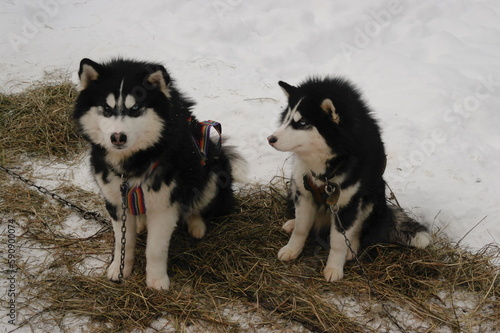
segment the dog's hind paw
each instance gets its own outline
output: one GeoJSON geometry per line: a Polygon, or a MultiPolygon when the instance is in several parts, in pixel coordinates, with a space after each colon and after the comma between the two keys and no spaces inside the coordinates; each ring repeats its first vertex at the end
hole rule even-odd
{"type": "Polygon", "coordinates": [[[432,238],[430,234],[429,233],[425,231],[420,231],[422,232],[418,232],[412,239],[411,238],[410,245],[417,248],[424,248],[428,246],[431,242],[432,238]]]}
{"type": "Polygon", "coordinates": [[[199,216],[193,216],[195,217],[191,217],[188,221],[188,231],[192,237],[196,239],[200,239],[204,237],[206,232],[206,225],[202,218],[199,216]]]}
{"type": "Polygon", "coordinates": [[[295,219],[290,219],[292,220],[288,220],[282,227],[288,234],[292,233],[295,227],[295,219]]]}
{"type": "Polygon", "coordinates": [[[335,267],[325,267],[323,274],[327,282],[332,282],[337,281],[342,279],[344,274],[342,269],[343,268],[339,269],[335,267]]]}
{"type": "Polygon", "coordinates": [[[301,251],[302,250],[297,250],[288,245],[285,246],[279,250],[278,255],[278,259],[282,260],[283,261],[288,261],[296,259],[299,255],[301,251]]]}
{"type": "Polygon", "coordinates": [[[146,279],[147,287],[158,290],[168,290],[170,285],[170,281],[168,276],[166,273],[164,276],[158,277],[152,277],[148,275],[146,279]]]}

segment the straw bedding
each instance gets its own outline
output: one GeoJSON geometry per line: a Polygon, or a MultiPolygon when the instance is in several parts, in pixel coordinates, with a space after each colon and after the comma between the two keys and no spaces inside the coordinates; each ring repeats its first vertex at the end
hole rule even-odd
{"type": "MultiPolygon", "coordinates": [[[[495,331],[500,311],[498,269],[499,247],[492,244],[476,252],[457,246],[438,233],[434,235],[434,244],[427,249],[419,250],[390,245],[382,245],[366,250],[361,259],[367,277],[354,261],[346,265],[345,280],[326,284],[321,273],[327,253],[312,236],[298,261],[284,263],[277,259],[277,250],[287,242],[288,237],[280,228],[289,213],[286,208],[286,179],[276,178],[271,184],[247,186],[237,192],[237,209],[232,215],[210,221],[207,237],[200,241],[192,240],[181,226],[173,235],[169,258],[170,292],[159,292],[145,288],[145,235],[139,236],[134,273],[131,279],[119,285],[106,280],[104,270],[112,254],[113,237],[109,225],[80,219],[67,208],[10,177],[0,170],[0,181],[4,184],[0,196],[0,217],[2,224],[9,219],[15,220],[18,249],[18,326],[57,328],[71,331],[74,325],[85,327],[83,331],[106,332],[140,331],[239,332],[295,331],[328,332],[351,332],[408,331],[456,332],[495,331]]],[[[11,167],[27,176],[33,176],[29,162],[35,160],[65,162],[69,166],[85,151],[85,144],[76,133],[70,116],[75,94],[71,83],[51,85],[39,84],[20,94],[0,96],[0,160],[2,165],[11,167]]],[[[53,189],[59,194],[90,210],[105,212],[99,195],[67,184],[53,189]]]]}

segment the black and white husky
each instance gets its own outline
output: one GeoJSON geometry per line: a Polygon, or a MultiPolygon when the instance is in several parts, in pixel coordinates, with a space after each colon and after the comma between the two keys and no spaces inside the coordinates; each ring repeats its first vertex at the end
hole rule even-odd
{"type": "Polygon", "coordinates": [[[282,112],[281,125],[267,140],[276,150],[295,153],[290,190],[295,206],[295,219],[287,221],[283,227],[291,236],[288,243],[278,253],[279,259],[286,261],[296,259],[301,252],[311,229],[322,230],[325,226],[329,230],[330,248],[324,274],[327,281],[335,281],[343,278],[343,268],[346,260],[354,259],[354,255],[349,249],[342,233],[349,239],[352,249],[356,253],[360,247],[385,242],[395,243],[422,248],[427,246],[431,239],[426,227],[407,216],[401,209],[387,206],[385,192],[385,183],[382,176],[385,168],[386,158],[379,128],[357,90],[343,78],[312,78],[295,87],[283,82],[278,82],[288,97],[288,107],[282,112]]]}
{"type": "Polygon", "coordinates": [[[122,199],[126,207],[126,240],[123,277],[127,278],[132,272],[137,230],[147,225],[146,270],[146,286],[156,289],[168,289],[170,284],[167,272],[167,261],[170,238],[179,221],[185,221],[189,232],[195,238],[202,238],[206,231],[205,219],[210,216],[226,214],[234,202],[232,187],[233,180],[244,172],[244,162],[232,147],[220,146],[218,140],[206,135],[213,126],[220,131],[214,123],[199,123],[190,111],[194,103],[185,98],[176,88],[166,69],[160,64],[117,59],[101,64],[83,58],[79,67],[80,92],[76,102],[74,117],[81,133],[91,144],[90,162],[95,179],[105,198],[107,209],[112,220],[115,237],[114,259],[108,269],[108,278],[116,282],[120,278],[121,249],[122,199]]]}

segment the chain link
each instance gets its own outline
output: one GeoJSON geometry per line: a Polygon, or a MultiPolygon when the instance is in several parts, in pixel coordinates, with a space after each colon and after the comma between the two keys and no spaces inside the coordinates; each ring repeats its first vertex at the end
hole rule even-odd
{"type": "Polygon", "coordinates": [[[340,229],[340,231],[344,238],[349,251],[350,251],[356,263],[361,270],[363,278],[365,279],[368,285],[369,290],[375,297],[379,299],[382,308],[385,313],[389,318],[398,328],[402,332],[407,332],[397,321],[387,308],[386,304],[384,303],[381,295],[376,291],[374,286],[366,271],[364,266],[359,259],[356,252],[353,250],[351,241],[347,237],[345,229],[338,214],[339,208],[337,205],[330,205],[330,210],[334,215],[340,229]]]}
{"type": "MultiPolygon", "coordinates": [[[[4,171],[11,176],[23,182],[28,186],[36,189],[41,193],[49,196],[78,213],[86,220],[92,219],[109,226],[110,221],[102,216],[98,211],[88,211],[63,198],[59,195],[50,191],[46,188],[36,184],[32,181],[5,167],[0,164],[0,169],[4,171]]],[[[121,237],[121,244],[120,259],[119,274],[118,276],[120,283],[123,279],[123,275],[125,260],[126,231],[127,211],[127,197],[128,183],[122,174],[120,189],[122,194],[121,237]]],[[[363,277],[367,282],[370,292],[382,301],[382,297],[375,289],[371,280],[368,276],[364,267],[353,248],[351,242],[348,238],[344,227],[338,214],[339,209],[337,205],[331,205],[329,208],[335,217],[346,244],[356,263],[361,269],[363,277]]],[[[386,307],[383,301],[381,304],[384,311],[401,332],[406,332],[398,323],[386,307]]]]}
{"type": "MultiPolygon", "coordinates": [[[[86,220],[92,219],[106,226],[110,226],[110,220],[103,217],[98,211],[88,211],[77,205],[65,199],[59,195],[36,183],[9,169],[1,165],[0,166],[0,170],[2,170],[12,177],[19,180],[24,183],[29,187],[35,188],[37,190],[41,193],[48,196],[81,215],[86,220]]],[[[126,202],[127,202],[126,194],[128,186],[127,180],[125,180],[122,175],[120,188],[122,192],[122,214],[121,219],[122,223],[121,228],[121,243],[120,270],[118,278],[122,282],[125,259],[126,229],[126,224],[127,216],[126,212],[127,208],[126,202]]]]}
{"type": "Polygon", "coordinates": [[[24,183],[29,187],[34,188],[43,194],[49,196],[63,205],[71,209],[79,214],[86,220],[92,219],[104,225],[108,226],[110,225],[110,221],[102,216],[99,212],[95,211],[88,211],[77,205],[65,199],[59,195],[53,192],[42,186],[38,185],[34,182],[7,168],[1,165],[0,164],[0,169],[4,171],[12,177],[19,180],[24,183]]]}
{"type": "MultiPolygon", "coordinates": [[[[92,219],[107,226],[110,226],[110,220],[105,218],[97,211],[88,211],[77,205],[65,199],[59,195],[36,183],[9,169],[1,165],[0,164],[0,169],[4,171],[12,177],[19,180],[28,186],[34,188],[43,194],[49,196],[53,199],[68,207],[82,216],[86,220],[92,219]]],[[[121,228],[121,247],[120,264],[119,268],[120,270],[118,278],[122,282],[124,269],[125,257],[126,231],[126,224],[127,216],[126,212],[127,208],[126,202],[126,194],[128,186],[127,180],[125,180],[122,175],[120,188],[122,193],[122,212],[121,219],[122,223],[121,228]]]]}
{"type": "Polygon", "coordinates": [[[119,273],[118,277],[120,283],[123,279],[123,275],[125,260],[126,231],[127,211],[127,201],[128,183],[126,179],[121,174],[121,180],[120,189],[122,196],[122,206],[121,204],[122,209],[121,222],[122,222],[121,229],[121,241],[120,260],[119,273]]]}
{"type": "Polygon", "coordinates": [[[353,250],[351,241],[347,237],[345,228],[344,228],[342,223],[338,214],[339,208],[338,210],[338,206],[330,206],[330,210],[334,215],[340,229],[340,231],[344,238],[349,251],[350,251],[356,263],[360,268],[362,272],[363,277],[366,279],[370,289],[370,291],[376,293],[373,286],[371,281],[368,276],[365,270],[364,266],[360,261],[358,257],[356,252],[353,250]]]}

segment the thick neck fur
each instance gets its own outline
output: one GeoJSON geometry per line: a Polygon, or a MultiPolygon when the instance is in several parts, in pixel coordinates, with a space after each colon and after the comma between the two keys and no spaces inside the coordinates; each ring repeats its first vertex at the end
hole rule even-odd
{"type": "Polygon", "coordinates": [[[319,175],[325,174],[327,170],[328,161],[335,157],[330,153],[322,152],[323,153],[313,152],[301,152],[299,153],[295,153],[296,161],[295,163],[300,163],[302,169],[306,172],[314,174],[319,175]]]}
{"type": "Polygon", "coordinates": [[[124,154],[119,151],[110,151],[94,145],[92,151],[93,158],[102,161],[99,164],[103,163],[106,169],[117,175],[122,175],[128,178],[135,177],[140,178],[146,174],[152,164],[156,161],[153,157],[159,158],[160,155],[153,147],[145,151],[141,151],[133,153],[124,154]]]}
{"type": "Polygon", "coordinates": [[[106,156],[105,154],[104,159],[106,163],[112,170],[113,171],[117,173],[122,174],[126,173],[126,171],[124,167],[124,163],[126,159],[130,157],[130,155],[120,154],[120,152],[119,151],[115,152],[110,151],[106,151],[106,156]]]}
{"type": "MultiPolygon", "coordinates": [[[[325,153],[321,154],[315,153],[295,153],[295,159],[294,172],[298,172],[301,176],[306,175],[310,175],[319,180],[323,180],[327,178],[331,180],[345,173],[346,159],[348,157],[342,156],[337,156],[331,153],[325,153]]],[[[341,182],[339,177],[339,182],[341,182]]]]}
{"type": "Polygon", "coordinates": [[[332,152],[329,148],[328,151],[307,151],[295,152],[295,164],[302,170],[303,174],[309,174],[323,177],[330,173],[329,167],[332,161],[336,160],[336,155],[332,153],[332,152]]]}

